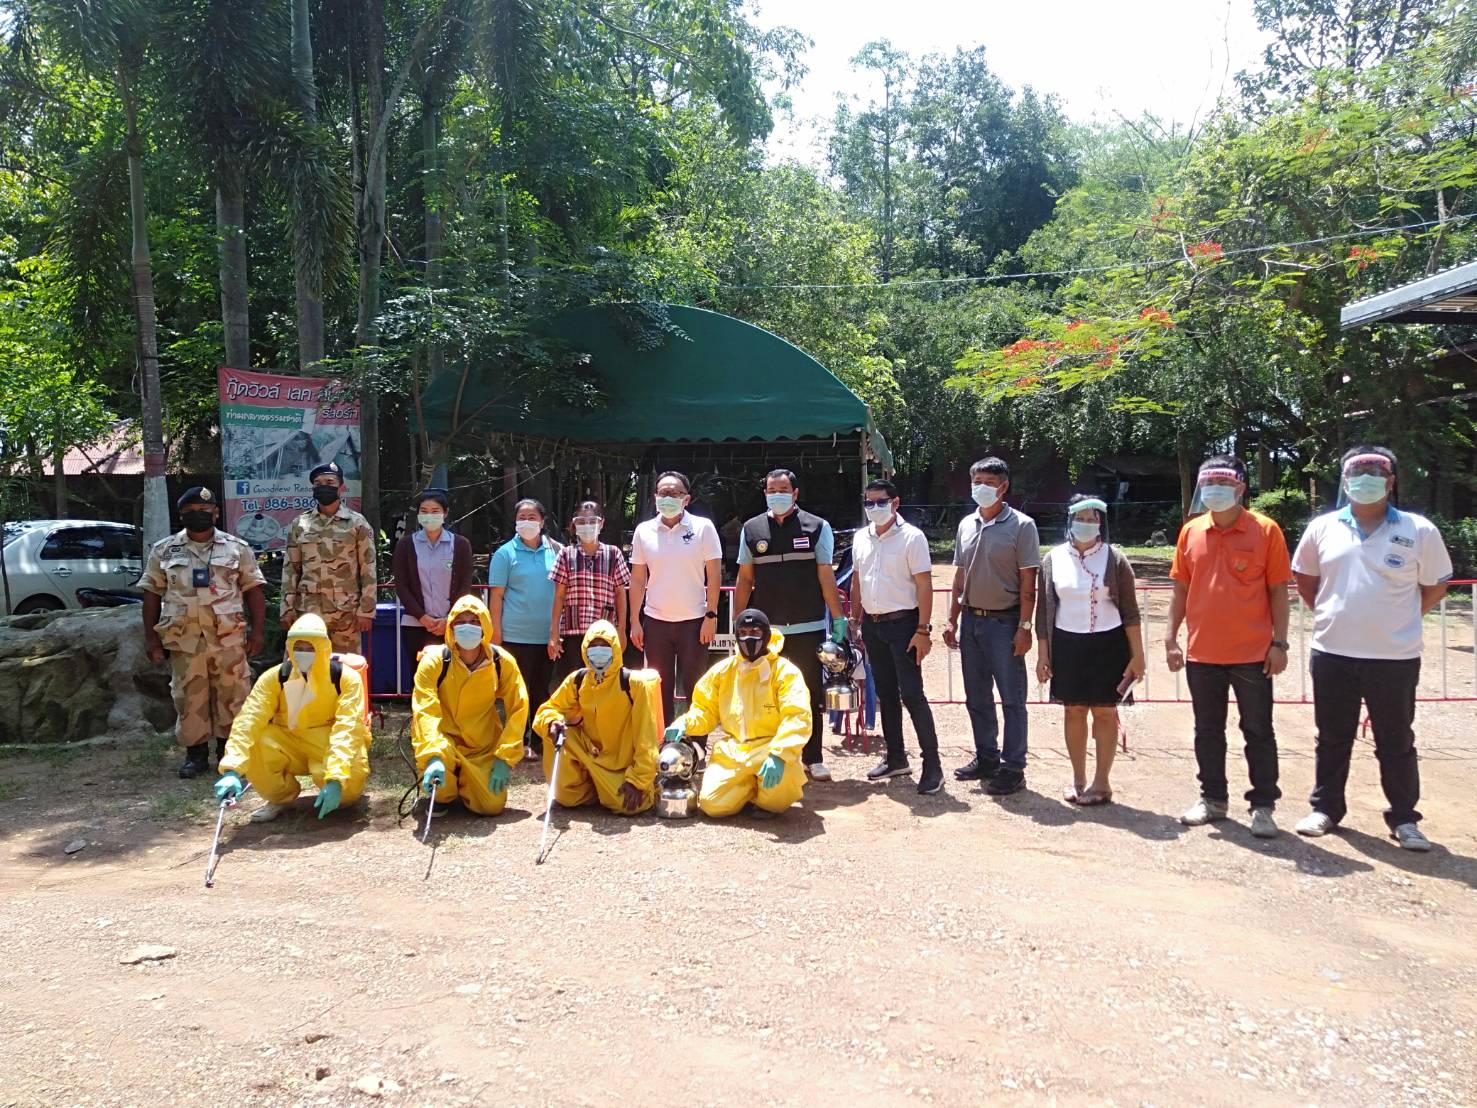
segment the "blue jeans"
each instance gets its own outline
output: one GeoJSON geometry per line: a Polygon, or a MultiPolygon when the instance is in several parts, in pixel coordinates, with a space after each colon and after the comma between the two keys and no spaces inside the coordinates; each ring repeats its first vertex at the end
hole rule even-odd
{"type": "Polygon", "coordinates": [[[971,723],[976,755],[983,766],[1002,764],[1006,767],[1024,773],[1027,755],[1027,682],[1025,658],[1014,654],[1013,640],[1018,626],[1018,618],[980,617],[965,609],[962,615],[960,646],[967,709],[971,723]],[[998,740],[999,732],[992,686],[998,687],[1004,720],[1003,757],[998,740]]]}

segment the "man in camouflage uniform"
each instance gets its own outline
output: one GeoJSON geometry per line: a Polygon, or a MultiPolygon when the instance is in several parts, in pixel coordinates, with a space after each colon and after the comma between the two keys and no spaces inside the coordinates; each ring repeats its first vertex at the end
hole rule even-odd
{"type": "Polygon", "coordinates": [[[172,694],[177,713],[176,737],[187,753],[178,775],[187,780],[209,770],[209,740],[214,736],[220,760],[234,719],[252,687],[248,658],[262,650],[265,620],[264,580],[251,547],[244,540],[216,528],[219,517],[218,499],[210,489],[196,486],[185,491],[176,503],[184,529],[153,545],[142,581],[144,631],[149,658],[159,663],[168,653],[172,669],[172,694]]]}
{"type": "Polygon", "coordinates": [[[300,614],[315,613],[324,620],[335,653],[361,653],[361,633],[372,628],[376,604],[376,557],[373,531],[365,518],[342,503],[343,478],[340,466],[331,462],[316,466],[309,474],[317,507],[304,512],[288,528],[281,608],[282,626],[290,627],[300,614]]]}

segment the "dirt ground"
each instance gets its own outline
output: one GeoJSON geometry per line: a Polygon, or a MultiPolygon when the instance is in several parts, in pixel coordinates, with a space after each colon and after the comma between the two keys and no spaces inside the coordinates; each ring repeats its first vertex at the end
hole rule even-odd
{"type": "MultiPolygon", "coordinates": [[[[0,920],[9,950],[0,963],[0,1104],[252,1103],[765,1104],[1464,1104],[1477,1103],[1477,842],[1471,808],[1477,773],[1472,704],[1423,705],[1417,721],[1430,856],[1402,854],[1385,835],[1375,760],[1367,742],[1359,746],[1342,833],[1312,842],[1290,834],[1312,782],[1312,707],[1279,705],[1284,835],[1270,843],[1250,838],[1243,809],[1213,828],[1184,829],[1172,817],[1196,797],[1188,705],[1134,708],[1109,807],[1077,810],[1058,799],[1068,776],[1057,708],[1032,706],[1029,790],[999,802],[950,779],[943,794],[920,798],[909,778],[874,787],[863,780],[876,755],[830,745],[834,783],[808,786],[804,803],[777,821],[677,822],[558,811],[551,860],[534,866],[544,793],[532,762],[516,771],[507,813],[487,821],[456,811],[436,821],[428,847],[394,813],[408,774],[392,752],[400,717],[385,720],[369,800],[318,823],[305,796],[294,815],[257,827],[231,813],[215,889],[201,881],[214,820],[207,782],[178,782],[168,740],[0,756],[0,920]],[[173,957],[130,967],[119,961],[145,943],[172,948],[173,957]]],[[[937,709],[947,769],[971,754],[964,708],[937,709]]],[[[946,682],[942,655],[929,664],[933,692],[946,682]]],[[[1245,767],[1233,740],[1233,792],[1245,767]]]]}

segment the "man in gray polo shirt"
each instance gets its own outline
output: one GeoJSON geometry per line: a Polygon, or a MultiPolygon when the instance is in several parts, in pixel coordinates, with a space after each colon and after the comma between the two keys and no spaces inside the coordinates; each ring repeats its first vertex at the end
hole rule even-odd
{"type": "Polygon", "coordinates": [[[971,721],[976,757],[955,771],[956,780],[984,780],[987,793],[1001,797],[1024,789],[1027,751],[1026,673],[1025,656],[1031,647],[1031,615],[1035,602],[1041,548],[1035,521],[1004,503],[1009,486],[1009,467],[998,457],[988,457],[971,465],[972,496],[979,509],[961,521],[956,533],[955,570],[948,624],[943,635],[946,644],[961,651],[967,710],[971,721]],[[1003,755],[991,686],[999,689],[1004,721],[1003,755]]]}

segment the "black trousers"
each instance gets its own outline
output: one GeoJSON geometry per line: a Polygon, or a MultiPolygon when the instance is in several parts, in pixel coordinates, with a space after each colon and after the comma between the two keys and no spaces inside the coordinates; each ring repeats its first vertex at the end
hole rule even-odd
{"type": "Polygon", "coordinates": [[[895,620],[877,621],[863,618],[862,637],[871,669],[889,764],[899,765],[907,762],[902,725],[902,710],[905,705],[912,721],[925,765],[936,764],[939,759],[935,722],[925,694],[920,663],[907,646],[918,628],[919,619],[916,609],[908,616],[895,620]]]}
{"type": "Polygon", "coordinates": [[[1194,741],[1202,799],[1224,802],[1228,800],[1226,727],[1228,711],[1228,692],[1235,692],[1251,787],[1244,795],[1250,806],[1273,808],[1280,797],[1278,754],[1272,719],[1273,687],[1260,662],[1230,665],[1188,662],[1185,669],[1193,707],[1195,732],[1194,741]]]}
{"type": "Polygon", "coordinates": [[[514,659],[524,680],[529,700],[529,716],[525,734],[525,743],[532,745],[536,739],[532,726],[534,715],[550,695],[554,662],[548,657],[547,643],[530,644],[505,642],[502,646],[514,659]]]}
{"type": "Polygon", "coordinates": [[[1345,791],[1352,753],[1360,719],[1361,702],[1367,706],[1383,790],[1389,806],[1383,815],[1389,828],[1421,821],[1416,807],[1420,791],[1418,759],[1412,731],[1421,660],[1369,660],[1313,651],[1310,664],[1313,687],[1316,734],[1315,761],[1315,786],[1310,797],[1311,807],[1339,823],[1346,813],[1345,791]]]}
{"type": "Polygon", "coordinates": [[[812,717],[811,735],[803,751],[802,764],[808,766],[824,762],[823,740],[825,719],[822,669],[817,651],[828,636],[821,631],[784,634],[784,646],[780,655],[795,664],[803,676],[810,698],[812,717]]]}
{"type": "Polygon", "coordinates": [[[584,666],[583,651],[584,634],[561,636],[562,650],[559,660],[553,663],[555,678],[560,682],[576,670],[584,666]]]}
{"type": "Polygon", "coordinates": [[[687,621],[669,622],[647,617],[642,620],[646,664],[660,675],[664,715],[663,726],[675,718],[674,701],[679,670],[686,697],[690,698],[692,690],[709,666],[709,649],[700,640],[702,618],[687,621]]]}

